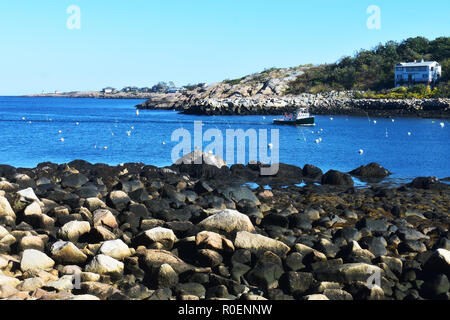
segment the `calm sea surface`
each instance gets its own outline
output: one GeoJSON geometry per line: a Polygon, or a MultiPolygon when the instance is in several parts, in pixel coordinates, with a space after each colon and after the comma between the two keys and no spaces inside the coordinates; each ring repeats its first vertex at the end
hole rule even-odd
{"type": "MultiPolygon", "coordinates": [[[[441,178],[450,176],[450,120],[397,118],[392,119],[339,116],[316,116],[316,127],[272,126],[273,116],[203,116],[183,115],[173,111],[142,111],[137,115],[134,106],[143,100],[109,100],[91,99],[45,98],[0,97],[0,163],[23,167],[33,167],[42,162],[49,161],[59,163],[69,162],[75,159],[81,159],[94,163],[105,163],[114,165],[127,162],[140,162],[160,166],[172,165],[171,156],[172,148],[179,143],[171,140],[172,131],[181,128],[187,129],[193,136],[195,120],[204,122],[203,132],[211,128],[220,130],[225,137],[227,129],[279,129],[280,162],[301,166],[307,163],[313,164],[325,171],[331,169],[349,171],[361,165],[376,161],[394,173],[393,178],[399,180],[432,175],[441,178]],[[322,142],[315,143],[320,137],[322,142]]],[[[204,141],[203,146],[210,144],[204,141]]],[[[248,146],[246,158],[248,162],[248,146]]]]}

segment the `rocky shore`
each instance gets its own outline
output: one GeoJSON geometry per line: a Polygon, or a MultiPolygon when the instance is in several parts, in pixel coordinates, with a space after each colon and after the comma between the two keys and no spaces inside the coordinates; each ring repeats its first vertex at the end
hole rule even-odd
{"type": "Polygon", "coordinates": [[[16,168],[4,165],[0,166],[0,299],[124,300],[131,299],[168,300],[173,299],[192,300],[205,299],[228,300],[284,300],[449,299],[450,253],[449,224],[450,191],[448,185],[432,177],[422,177],[402,186],[389,186],[377,183],[390,173],[377,164],[360,167],[347,174],[332,170],[325,173],[310,164],[302,168],[281,164],[277,176],[263,177],[259,175],[260,164],[234,165],[230,168],[219,161],[206,161],[202,166],[185,161],[163,169],[134,162],[115,167],[78,160],[67,164],[43,163],[32,169],[16,168]],[[371,181],[372,185],[362,188],[354,188],[351,175],[371,181]],[[246,182],[256,183],[259,187],[250,189],[246,182]],[[295,185],[305,181],[305,186],[295,185]]]}
{"type": "Polygon", "coordinates": [[[204,98],[193,95],[189,97],[181,94],[162,97],[154,97],[136,107],[140,109],[174,109],[187,114],[208,115],[278,115],[293,112],[300,107],[308,107],[313,114],[320,115],[343,115],[364,116],[395,117],[448,118],[450,117],[450,99],[359,99],[353,98],[354,92],[331,92],[322,94],[304,94],[296,96],[269,96],[259,95],[251,97],[211,98],[204,98]]]}
{"type": "Polygon", "coordinates": [[[100,91],[75,91],[71,92],[49,93],[34,94],[24,96],[27,97],[42,97],[63,98],[85,98],[108,99],[153,99],[156,94],[152,93],[132,92],[104,93],[100,91]]]}

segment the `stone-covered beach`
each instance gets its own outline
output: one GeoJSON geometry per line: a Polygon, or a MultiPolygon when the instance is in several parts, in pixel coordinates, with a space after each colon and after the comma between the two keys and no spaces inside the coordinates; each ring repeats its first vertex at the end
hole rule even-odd
{"type": "Polygon", "coordinates": [[[374,163],[344,173],[332,170],[325,172],[310,164],[303,168],[281,164],[276,177],[259,176],[261,164],[235,165],[231,168],[203,153],[204,164],[182,163],[163,168],[136,163],[113,166],[94,164],[79,160],[65,164],[43,163],[32,169],[16,168],[5,165],[0,166],[0,299],[126,300],[130,299],[147,300],[293,300],[358,300],[449,299],[450,253],[449,225],[450,185],[433,177],[419,177],[406,184],[392,184],[383,182],[389,171],[374,163]],[[365,186],[355,187],[352,176],[368,182],[365,186]]]}

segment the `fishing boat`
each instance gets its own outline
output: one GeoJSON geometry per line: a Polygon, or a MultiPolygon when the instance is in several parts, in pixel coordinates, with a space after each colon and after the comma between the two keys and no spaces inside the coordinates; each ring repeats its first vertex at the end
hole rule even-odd
{"type": "Polygon", "coordinates": [[[299,125],[308,126],[314,126],[315,124],[315,117],[310,115],[310,114],[307,108],[299,108],[296,112],[294,116],[285,114],[285,117],[280,119],[274,119],[273,123],[276,124],[299,125]]]}

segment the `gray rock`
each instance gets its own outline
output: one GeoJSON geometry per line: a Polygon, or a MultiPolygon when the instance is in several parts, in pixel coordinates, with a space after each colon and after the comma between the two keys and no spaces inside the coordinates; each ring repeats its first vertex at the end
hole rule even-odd
{"type": "Polygon", "coordinates": [[[278,281],[283,273],[282,261],[277,255],[271,252],[265,252],[260,258],[254,268],[247,274],[247,278],[250,283],[259,287],[266,289],[272,289],[278,287],[278,281]]]}
{"type": "Polygon", "coordinates": [[[235,201],[236,203],[242,200],[245,200],[250,202],[254,204],[255,205],[260,205],[260,201],[259,200],[255,195],[249,188],[241,186],[230,186],[222,190],[219,191],[222,195],[228,199],[235,201]]]}
{"type": "Polygon", "coordinates": [[[201,221],[198,225],[203,228],[210,231],[225,232],[229,233],[241,231],[245,231],[252,232],[255,230],[253,225],[250,220],[247,216],[235,210],[225,209],[226,210],[221,210],[217,213],[212,215],[201,221]]]}
{"type": "Polygon", "coordinates": [[[351,294],[343,290],[339,289],[325,289],[323,293],[329,300],[353,300],[353,298],[351,294]]]}
{"type": "Polygon", "coordinates": [[[55,262],[44,253],[40,251],[32,249],[28,249],[23,252],[21,261],[20,266],[22,271],[35,270],[33,269],[42,270],[50,270],[54,267],[55,262]]]}
{"type": "Polygon", "coordinates": [[[118,260],[122,260],[132,254],[129,247],[120,239],[116,239],[118,240],[111,240],[103,242],[99,250],[100,253],[111,257],[118,260]]]}
{"type": "Polygon", "coordinates": [[[91,262],[87,265],[85,269],[87,272],[91,272],[101,274],[105,274],[113,276],[117,276],[122,275],[124,268],[124,264],[121,262],[107,255],[100,254],[95,256],[91,262]]]}
{"type": "Polygon", "coordinates": [[[110,210],[104,209],[97,209],[93,214],[93,218],[94,226],[106,226],[114,229],[118,227],[118,224],[115,217],[111,212],[110,210]]]}
{"type": "Polygon", "coordinates": [[[56,260],[54,261],[60,262],[66,264],[79,264],[83,263],[87,260],[87,256],[71,242],[59,241],[52,245],[51,249],[52,257],[56,260]]]}
{"type": "Polygon", "coordinates": [[[66,187],[71,188],[75,188],[73,189],[79,188],[88,182],[89,180],[87,177],[80,173],[74,173],[76,174],[71,174],[63,178],[62,182],[61,180],[61,185],[66,188],[66,187]]]}
{"type": "Polygon", "coordinates": [[[302,295],[308,291],[312,286],[315,280],[311,273],[301,272],[287,272],[281,277],[280,282],[280,286],[287,292],[296,296],[302,295]]]}
{"type": "Polygon", "coordinates": [[[146,231],[136,236],[133,241],[134,245],[138,246],[139,245],[143,245],[151,249],[156,249],[171,250],[174,244],[177,239],[174,233],[171,229],[161,227],[157,227],[146,231]]]}
{"type": "Polygon", "coordinates": [[[107,198],[107,203],[117,210],[120,211],[124,210],[128,205],[130,203],[130,199],[128,195],[124,192],[119,190],[117,191],[111,191],[107,198]]]}
{"type": "Polygon", "coordinates": [[[204,299],[206,294],[206,290],[204,286],[198,283],[189,282],[187,283],[178,283],[176,286],[174,292],[175,290],[176,295],[180,296],[183,295],[192,295],[197,297],[201,299],[204,299]]]}
{"type": "Polygon", "coordinates": [[[158,288],[172,288],[177,284],[179,280],[178,275],[172,267],[168,264],[164,263],[159,268],[156,277],[156,281],[158,288]]]}
{"type": "Polygon", "coordinates": [[[12,217],[14,220],[16,217],[15,213],[13,210],[10,204],[6,198],[0,195],[0,218],[1,216],[12,217]]]}
{"type": "Polygon", "coordinates": [[[91,228],[89,222],[85,221],[71,221],[67,223],[63,225],[63,226],[60,230],[60,236],[65,240],[71,241],[73,242],[77,242],[80,236],[89,232],[91,228]]]}
{"type": "Polygon", "coordinates": [[[440,248],[433,252],[433,253],[430,257],[425,263],[424,265],[424,269],[426,272],[438,274],[442,273],[450,277],[450,251],[442,248],[440,248]]]}
{"type": "Polygon", "coordinates": [[[227,166],[226,162],[222,159],[216,155],[212,154],[205,153],[199,150],[195,150],[190,153],[185,155],[181,158],[176,161],[175,163],[176,165],[185,164],[205,164],[209,165],[214,166],[220,169],[224,166],[227,166]]]}
{"type": "Polygon", "coordinates": [[[255,234],[245,231],[241,231],[237,233],[234,244],[236,248],[244,249],[248,249],[253,253],[258,256],[263,254],[267,251],[270,251],[280,256],[284,257],[290,249],[287,245],[280,241],[269,238],[261,235],[255,234]]]}
{"type": "Polygon", "coordinates": [[[329,281],[343,283],[350,283],[356,281],[360,281],[366,283],[370,276],[377,272],[382,276],[384,272],[382,269],[376,266],[364,263],[350,263],[346,264],[323,268],[315,271],[317,280],[322,281],[329,281]]]}

